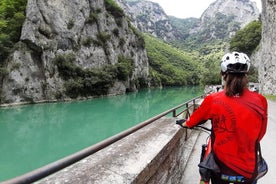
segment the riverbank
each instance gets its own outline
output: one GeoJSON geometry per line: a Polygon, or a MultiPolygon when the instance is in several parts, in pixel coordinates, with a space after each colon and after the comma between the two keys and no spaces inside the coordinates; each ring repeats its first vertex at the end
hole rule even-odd
{"type": "MultiPolygon", "coordinates": [[[[8,103],[0,104],[0,107],[8,107],[17,106],[26,105],[37,104],[54,103],[72,102],[77,101],[82,101],[94,99],[106,97],[120,96],[120,95],[110,94],[108,95],[95,96],[85,97],[81,97],[74,99],[70,98],[66,98],[58,100],[59,99],[53,100],[44,100],[28,102],[22,102],[12,103],[8,103]]],[[[126,94],[121,94],[121,95],[125,95],[126,94]]]]}
{"type": "MultiPolygon", "coordinates": [[[[108,94],[106,95],[90,96],[85,97],[83,96],[75,98],[66,98],[51,100],[46,100],[23,102],[10,103],[6,103],[0,104],[0,108],[3,107],[21,106],[22,105],[40,104],[51,103],[56,103],[71,102],[82,101],[94,99],[103,98],[108,97],[106,98],[112,97],[126,95],[130,93],[136,93],[140,91],[147,90],[163,89],[163,87],[153,87],[149,88],[146,88],[134,91],[128,92],[122,93],[124,94],[108,94]]],[[[188,86],[182,86],[185,87],[190,87],[188,86]]],[[[180,86],[179,88],[181,88],[180,86]]]]}

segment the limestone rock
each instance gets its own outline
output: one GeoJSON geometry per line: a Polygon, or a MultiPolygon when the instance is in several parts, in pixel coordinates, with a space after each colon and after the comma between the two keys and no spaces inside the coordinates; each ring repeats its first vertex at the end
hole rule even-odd
{"type": "Polygon", "coordinates": [[[275,32],[276,22],[276,15],[275,11],[276,7],[276,1],[274,0],[262,0],[262,6],[263,10],[262,15],[262,33],[261,48],[259,51],[259,60],[258,64],[259,68],[259,78],[261,85],[261,89],[260,89],[262,93],[267,94],[276,95],[276,71],[275,73],[276,67],[276,51],[275,53],[276,47],[276,36],[275,32]]]}
{"type": "Polygon", "coordinates": [[[164,11],[162,7],[157,3],[145,0],[139,1],[141,0],[134,1],[120,0],[116,0],[130,18],[133,25],[139,29],[140,31],[149,33],[159,38],[161,38],[166,41],[176,39],[176,33],[170,21],[168,16],[164,11]]]}
{"type": "Polygon", "coordinates": [[[1,103],[16,103],[46,101],[59,100],[68,98],[64,84],[67,81],[62,76],[58,69],[56,61],[57,55],[74,55],[74,60],[73,65],[84,71],[88,69],[115,65],[118,61],[119,56],[133,59],[133,68],[132,75],[124,80],[118,80],[114,81],[114,86],[109,91],[113,94],[118,94],[125,93],[127,89],[136,89],[135,81],[140,78],[147,80],[148,74],[148,58],[141,37],[137,32],[130,24],[124,13],[119,14],[110,7],[105,4],[108,1],[102,0],[73,0],[69,1],[51,0],[28,0],[26,12],[26,19],[23,26],[20,41],[18,45],[7,61],[7,68],[9,72],[2,80],[1,99],[1,103]]]}
{"type": "Polygon", "coordinates": [[[241,27],[243,27],[247,24],[253,20],[259,19],[258,18],[260,13],[257,7],[256,3],[249,0],[218,0],[214,2],[205,10],[200,19],[202,24],[206,24],[204,22],[209,20],[215,17],[217,13],[221,13],[228,16],[233,16],[233,21],[241,23],[241,27]]]}

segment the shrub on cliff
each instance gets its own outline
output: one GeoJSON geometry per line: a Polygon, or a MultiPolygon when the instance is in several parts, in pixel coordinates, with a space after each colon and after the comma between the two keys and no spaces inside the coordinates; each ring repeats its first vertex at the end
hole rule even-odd
{"type": "Polygon", "coordinates": [[[116,18],[120,18],[125,16],[124,12],[114,0],[104,0],[104,3],[107,11],[116,18]]]}
{"type": "MultiPolygon", "coordinates": [[[[113,85],[116,80],[123,81],[127,81],[132,76],[134,69],[134,63],[133,59],[126,57],[122,55],[118,56],[118,62],[114,65],[106,65],[99,68],[90,68],[84,69],[80,67],[75,64],[75,56],[71,53],[72,54],[57,55],[54,61],[57,65],[60,76],[64,79],[65,83],[64,86],[66,90],[66,94],[71,97],[75,98],[79,96],[90,96],[107,95],[109,88],[113,86],[113,85]]],[[[138,85],[143,85],[142,83],[138,85]]]]}

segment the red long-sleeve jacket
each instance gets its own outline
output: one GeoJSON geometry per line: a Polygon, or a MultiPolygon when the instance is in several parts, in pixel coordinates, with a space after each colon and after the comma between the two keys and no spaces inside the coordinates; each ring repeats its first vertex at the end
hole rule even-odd
{"type": "Polygon", "coordinates": [[[245,89],[243,96],[231,97],[226,96],[224,91],[223,91],[209,95],[205,98],[200,106],[191,116],[186,122],[187,126],[190,128],[195,126],[205,120],[211,119],[213,131],[212,142],[212,148],[214,153],[219,161],[229,168],[245,177],[250,178],[253,176],[257,160],[256,149],[256,145],[262,138],[266,132],[267,124],[267,101],[265,97],[257,93],[245,89]]]}

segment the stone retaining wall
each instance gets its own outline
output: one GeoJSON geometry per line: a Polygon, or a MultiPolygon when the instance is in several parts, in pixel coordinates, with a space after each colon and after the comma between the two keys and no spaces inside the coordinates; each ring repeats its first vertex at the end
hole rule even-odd
{"type": "Polygon", "coordinates": [[[197,138],[198,132],[182,129],[177,125],[175,123],[175,118],[162,118],[147,126],[102,150],[68,167],[35,183],[85,183],[102,184],[145,183],[171,183],[175,184],[180,182],[183,175],[186,164],[194,144],[197,138]],[[184,140],[188,137],[187,141],[184,140]]]}

